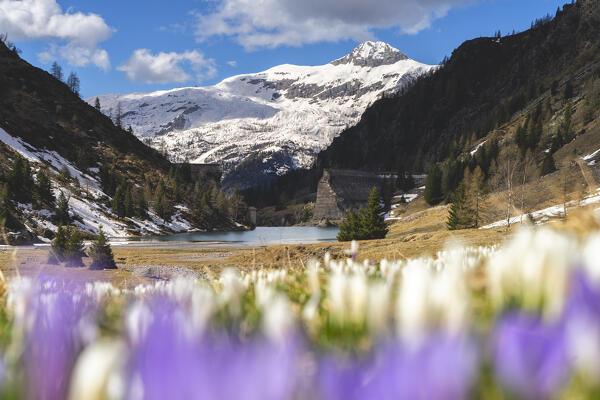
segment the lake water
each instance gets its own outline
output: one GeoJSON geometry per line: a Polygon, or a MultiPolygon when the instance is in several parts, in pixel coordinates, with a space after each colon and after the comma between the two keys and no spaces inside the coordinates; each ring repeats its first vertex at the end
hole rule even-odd
{"type": "Polygon", "coordinates": [[[339,231],[339,227],[330,227],[326,228],[318,227],[257,227],[255,230],[238,232],[193,232],[147,238],[144,238],[139,241],[182,242],[226,242],[239,245],[257,246],[264,245],[291,244],[305,244],[327,242],[336,242],[336,236],[339,231]]]}

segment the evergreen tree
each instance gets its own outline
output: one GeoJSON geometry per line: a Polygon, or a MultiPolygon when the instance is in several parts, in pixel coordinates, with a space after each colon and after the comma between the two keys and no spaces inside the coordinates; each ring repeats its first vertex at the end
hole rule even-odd
{"type": "Polygon", "coordinates": [[[130,185],[128,183],[126,186],[124,199],[123,202],[123,206],[125,214],[125,216],[130,217],[134,216],[134,202],[130,185]]]}
{"type": "Polygon", "coordinates": [[[63,225],[67,225],[71,222],[71,218],[69,214],[69,209],[68,200],[62,191],[58,200],[57,205],[55,209],[55,221],[59,224],[63,225]]]}
{"type": "Polygon", "coordinates": [[[67,267],[78,267],[83,266],[82,257],[84,255],[83,250],[83,241],[79,230],[74,228],[69,228],[69,238],[67,242],[67,267]]]}
{"type": "Polygon", "coordinates": [[[453,196],[450,208],[447,223],[448,230],[457,230],[470,228],[474,226],[472,215],[472,211],[469,206],[468,202],[465,197],[465,188],[463,183],[461,183],[456,190],[453,196]]]}
{"type": "Polygon", "coordinates": [[[40,168],[36,175],[36,185],[35,189],[40,202],[45,203],[49,205],[54,205],[55,199],[51,186],[51,182],[47,174],[43,168],[40,168]]]}
{"type": "Polygon", "coordinates": [[[95,103],[94,108],[99,111],[101,111],[101,106],[100,101],[98,97],[95,98],[95,103]]]}
{"type": "Polygon", "coordinates": [[[78,76],[73,72],[71,72],[68,77],[67,81],[67,85],[72,92],[79,96],[80,88],[80,81],[78,76]]]}
{"type": "Polygon", "coordinates": [[[436,205],[440,203],[443,199],[442,186],[442,173],[437,164],[430,170],[426,180],[424,196],[427,203],[431,205],[436,205]]]}
{"type": "Polygon", "coordinates": [[[485,205],[485,177],[481,168],[478,165],[472,173],[465,177],[467,184],[467,188],[466,192],[469,199],[468,205],[471,210],[472,219],[473,223],[473,227],[478,228],[481,220],[481,210],[483,210],[485,205]]]}
{"type": "Polygon", "coordinates": [[[81,235],[77,229],[59,225],[56,235],[51,246],[52,252],[50,256],[60,262],[66,262],[66,267],[75,267],[82,266],[83,264],[81,259],[83,255],[83,243],[81,235]]]}
{"type": "Polygon", "coordinates": [[[361,240],[361,224],[360,219],[358,214],[355,210],[351,209],[344,213],[344,219],[340,226],[340,228],[337,236],[337,240],[341,242],[356,240],[361,240]]]}
{"type": "Polygon", "coordinates": [[[105,269],[116,269],[117,267],[111,247],[107,240],[102,229],[100,231],[96,238],[92,243],[89,251],[89,255],[92,259],[92,263],[89,268],[98,270],[105,269]]]}
{"type": "Polygon", "coordinates": [[[118,102],[117,107],[115,119],[115,126],[119,128],[122,128],[122,107],[120,102],[118,102]]]}
{"type": "Polygon", "coordinates": [[[56,79],[60,81],[62,81],[63,77],[62,67],[55,61],[52,65],[51,68],[51,75],[56,79]]]}
{"type": "Polygon", "coordinates": [[[368,201],[367,208],[359,215],[361,223],[361,237],[364,239],[384,239],[388,231],[388,229],[385,223],[384,215],[384,211],[380,204],[380,197],[377,188],[373,187],[369,196],[368,201]]]}
{"type": "Polygon", "coordinates": [[[72,178],[71,174],[67,166],[65,165],[63,165],[60,170],[59,173],[59,177],[64,183],[68,183],[72,178]]]}

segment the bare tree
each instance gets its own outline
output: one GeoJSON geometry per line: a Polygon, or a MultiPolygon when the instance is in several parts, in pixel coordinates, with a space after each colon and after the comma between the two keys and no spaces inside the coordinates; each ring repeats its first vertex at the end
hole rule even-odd
{"type": "Polygon", "coordinates": [[[63,77],[62,67],[55,61],[54,61],[51,67],[51,75],[56,79],[62,81],[63,77]]]}
{"type": "Polygon", "coordinates": [[[536,164],[535,159],[533,155],[530,150],[528,150],[520,161],[520,167],[522,175],[521,186],[521,196],[520,203],[521,201],[520,210],[521,214],[520,223],[523,224],[523,216],[525,212],[526,214],[525,199],[526,185],[532,177],[534,173],[536,168],[536,164]]]}
{"type": "Polygon", "coordinates": [[[73,72],[71,72],[68,77],[67,80],[67,85],[71,91],[77,95],[79,95],[80,87],[80,80],[78,76],[73,72]]]}
{"type": "Polygon", "coordinates": [[[496,164],[494,180],[498,188],[504,189],[506,193],[506,209],[505,214],[507,227],[507,231],[510,227],[511,223],[511,213],[514,201],[514,184],[519,164],[517,157],[517,152],[508,149],[508,150],[502,152],[497,161],[496,164]]]}

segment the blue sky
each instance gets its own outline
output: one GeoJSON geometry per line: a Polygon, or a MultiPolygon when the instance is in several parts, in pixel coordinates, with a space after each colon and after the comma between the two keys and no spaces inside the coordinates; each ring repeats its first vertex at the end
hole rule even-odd
{"type": "Polygon", "coordinates": [[[368,39],[385,41],[418,61],[431,64],[438,63],[464,41],[475,37],[492,35],[496,30],[508,33],[529,28],[531,21],[548,13],[553,15],[565,0],[302,0],[172,0],[168,2],[156,0],[76,0],[0,0],[0,32],[6,32],[23,52],[21,57],[41,68],[48,69],[53,60],[57,60],[67,74],[71,69],[81,77],[81,97],[90,97],[98,94],[156,90],[182,86],[209,85],[233,75],[261,71],[280,64],[320,65],[347,54],[360,42],[368,39]]]}

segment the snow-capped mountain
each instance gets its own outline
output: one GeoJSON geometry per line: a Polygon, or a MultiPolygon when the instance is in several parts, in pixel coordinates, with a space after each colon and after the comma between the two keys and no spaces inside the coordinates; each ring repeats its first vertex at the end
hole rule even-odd
{"type": "MultiPolygon", "coordinates": [[[[199,163],[222,163],[225,171],[225,186],[247,187],[263,180],[268,176],[279,175],[291,168],[309,167],[318,152],[328,146],[343,129],[356,123],[368,105],[387,93],[394,93],[434,67],[411,60],[400,51],[382,42],[365,42],[344,57],[322,66],[281,65],[260,73],[235,76],[209,87],[190,87],[157,92],[98,96],[104,113],[115,116],[120,103],[123,126],[132,126],[134,133],[156,148],[166,150],[173,160],[188,160],[199,163]]],[[[92,105],[95,101],[95,97],[87,100],[92,105]]]]}

